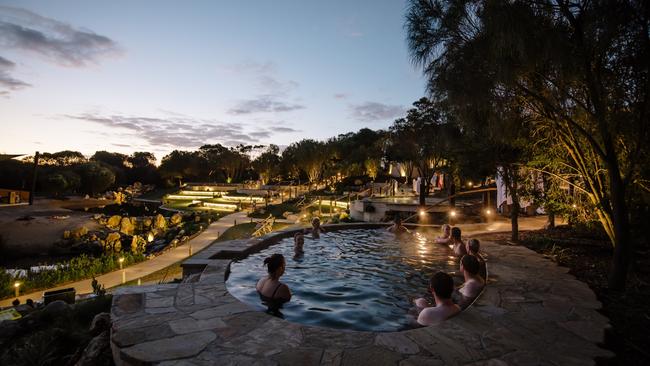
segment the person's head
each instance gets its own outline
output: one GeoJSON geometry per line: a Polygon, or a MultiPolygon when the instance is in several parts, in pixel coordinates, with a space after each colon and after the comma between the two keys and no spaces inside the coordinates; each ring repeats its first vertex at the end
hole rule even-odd
{"type": "Polygon", "coordinates": [[[461,239],[461,229],[457,227],[453,227],[451,230],[451,238],[456,241],[460,241],[461,239]]]}
{"type": "Polygon", "coordinates": [[[448,237],[450,234],[451,230],[451,226],[448,224],[443,224],[441,228],[441,232],[444,237],[448,237]]]}
{"type": "Polygon", "coordinates": [[[34,303],[32,299],[27,299],[26,302],[26,304],[32,307],[34,306],[34,303]]]}
{"type": "Polygon", "coordinates": [[[286,265],[284,257],[282,254],[278,254],[276,253],[264,259],[264,263],[267,267],[267,270],[270,276],[277,279],[284,273],[285,267],[286,265]]]}
{"type": "Polygon", "coordinates": [[[461,272],[466,272],[471,275],[475,276],[479,274],[480,265],[478,260],[475,256],[471,255],[467,254],[469,255],[464,255],[461,259],[460,264],[460,268],[461,272]]]}
{"type": "Polygon", "coordinates": [[[299,250],[297,251],[302,251],[304,243],[304,236],[302,232],[299,232],[294,235],[294,249],[299,250]]]}
{"type": "Polygon", "coordinates": [[[433,275],[430,279],[429,286],[434,295],[441,299],[450,299],[454,288],[454,283],[452,277],[446,273],[439,271],[433,275]]]}
{"type": "Polygon", "coordinates": [[[313,218],[312,222],[311,222],[313,227],[315,227],[315,228],[320,226],[320,219],[318,217],[314,217],[316,218],[313,218]]]}
{"type": "Polygon", "coordinates": [[[20,300],[18,299],[16,299],[12,301],[12,305],[15,307],[19,305],[20,305],[20,300]]]}
{"type": "Polygon", "coordinates": [[[466,249],[469,254],[475,254],[479,252],[480,248],[480,243],[478,239],[473,238],[469,240],[468,240],[466,249]]]}

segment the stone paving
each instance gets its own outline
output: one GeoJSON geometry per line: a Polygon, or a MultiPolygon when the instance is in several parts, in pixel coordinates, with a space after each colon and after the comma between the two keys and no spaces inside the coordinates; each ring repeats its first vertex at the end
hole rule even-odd
{"type": "Polygon", "coordinates": [[[596,358],[614,357],[612,353],[598,346],[610,321],[596,310],[602,307],[588,286],[567,273],[568,269],[558,266],[527,248],[483,242],[482,247],[488,256],[489,283],[483,294],[474,304],[459,315],[439,325],[398,332],[380,333],[336,330],[291,323],[252,309],[229,294],[224,281],[230,259],[211,259],[259,249],[269,243],[263,240],[225,242],[223,246],[214,245],[202,252],[202,257],[188,260],[187,273],[191,273],[183,283],[123,288],[114,293],[111,316],[113,321],[111,338],[114,358],[117,365],[398,365],[594,365],[596,358]]]}

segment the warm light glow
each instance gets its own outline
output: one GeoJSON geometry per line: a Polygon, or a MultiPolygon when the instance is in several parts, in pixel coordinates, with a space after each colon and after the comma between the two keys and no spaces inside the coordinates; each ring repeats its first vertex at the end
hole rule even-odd
{"type": "Polygon", "coordinates": [[[147,237],[147,241],[150,242],[152,242],[154,239],[154,234],[150,232],[149,232],[147,237]]]}
{"type": "Polygon", "coordinates": [[[120,264],[124,262],[124,258],[122,257],[118,259],[118,260],[120,264]]]}
{"type": "Polygon", "coordinates": [[[467,183],[470,188],[471,186],[472,188],[473,184],[471,181],[467,183]]]}
{"type": "Polygon", "coordinates": [[[486,209],[485,213],[488,215],[490,215],[492,213],[490,209],[486,209]]]}
{"type": "Polygon", "coordinates": [[[574,208],[577,208],[577,205],[576,204],[572,204],[573,209],[574,208]]]}
{"type": "Polygon", "coordinates": [[[15,282],[14,285],[15,288],[17,288],[22,284],[19,282],[15,282]]]}
{"type": "Polygon", "coordinates": [[[426,214],[425,210],[420,210],[420,212],[419,212],[421,216],[424,216],[426,214]]]}
{"type": "Polygon", "coordinates": [[[214,203],[210,202],[206,202],[202,205],[205,207],[212,208],[216,210],[229,210],[233,211],[237,209],[237,205],[232,204],[214,203]]]}
{"type": "Polygon", "coordinates": [[[450,212],[450,216],[454,217],[456,216],[456,212],[455,210],[451,210],[450,212]]]}

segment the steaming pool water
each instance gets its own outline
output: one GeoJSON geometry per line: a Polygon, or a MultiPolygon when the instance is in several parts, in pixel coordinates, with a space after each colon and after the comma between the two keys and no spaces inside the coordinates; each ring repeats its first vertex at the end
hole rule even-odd
{"type": "MultiPolygon", "coordinates": [[[[323,233],[319,239],[312,239],[310,235],[305,235],[304,256],[293,258],[293,238],[281,239],[278,243],[238,261],[233,261],[227,284],[228,291],[238,299],[262,311],[266,310],[255,289],[256,282],[267,273],[262,260],[274,253],[283,254],[287,262],[285,273],[280,280],[288,285],[293,294],[291,301],[280,310],[284,319],[298,323],[340,329],[371,331],[397,331],[413,327],[415,323],[412,300],[418,297],[425,297],[433,302],[427,290],[429,277],[437,271],[444,271],[454,275],[458,270],[458,262],[448,246],[433,243],[435,234],[415,231],[411,234],[394,235],[383,229],[355,229],[323,233]]],[[[462,278],[454,276],[455,282],[462,283],[462,278]]]]}

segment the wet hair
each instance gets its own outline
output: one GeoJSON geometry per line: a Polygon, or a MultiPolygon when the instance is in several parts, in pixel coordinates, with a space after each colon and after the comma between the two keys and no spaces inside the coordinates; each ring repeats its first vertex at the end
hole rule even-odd
{"type": "Polygon", "coordinates": [[[269,257],[265,258],[263,263],[267,266],[267,270],[269,274],[271,274],[275,273],[277,269],[281,267],[285,262],[284,256],[281,254],[276,254],[278,253],[274,254],[269,257]]]}
{"type": "Polygon", "coordinates": [[[320,219],[318,217],[314,217],[311,222],[312,224],[313,225],[317,223],[320,224],[320,219]]]}
{"type": "Polygon", "coordinates": [[[461,259],[461,265],[463,266],[464,270],[473,275],[477,275],[479,271],[480,267],[479,261],[478,260],[475,256],[471,255],[464,255],[461,259]]]}
{"type": "Polygon", "coordinates": [[[451,238],[455,240],[461,240],[461,229],[457,227],[453,227],[451,230],[451,238]]]}
{"type": "Polygon", "coordinates": [[[470,251],[474,253],[478,253],[480,248],[480,243],[478,239],[473,238],[468,241],[468,247],[470,251]]]}
{"type": "Polygon", "coordinates": [[[451,226],[448,224],[443,224],[441,228],[441,232],[444,234],[445,234],[447,230],[451,229],[451,226]]]}
{"type": "Polygon", "coordinates": [[[18,299],[16,299],[12,301],[12,304],[14,307],[20,305],[20,300],[18,299]]]}
{"type": "Polygon", "coordinates": [[[446,273],[439,271],[433,275],[430,279],[430,287],[435,293],[439,297],[443,299],[450,299],[454,288],[454,283],[452,277],[446,273]]]}
{"type": "Polygon", "coordinates": [[[304,235],[303,231],[298,231],[300,232],[296,232],[294,235],[294,240],[295,240],[300,237],[304,237],[304,235]]]}

